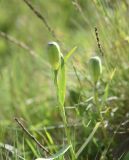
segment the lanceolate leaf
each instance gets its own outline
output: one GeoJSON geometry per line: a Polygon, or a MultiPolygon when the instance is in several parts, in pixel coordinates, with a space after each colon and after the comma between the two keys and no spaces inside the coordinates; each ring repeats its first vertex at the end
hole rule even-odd
{"type": "Polygon", "coordinates": [[[66,146],[59,151],[55,154],[52,156],[48,158],[38,158],[35,160],[53,160],[60,157],[61,156],[65,154],[66,151],[67,153],[67,150],[72,146],[68,145],[66,146]]]}
{"type": "Polygon", "coordinates": [[[64,59],[66,63],[67,61],[75,51],[77,48],[76,46],[70,50],[64,58],[64,59]]]}
{"type": "Polygon", "coordinates": [[[58,95],[59,101],[62,106],[64,105],[65,98],[66,84],[66,77],[65,73],[66,75],[65,70],[65,63],[63,57],[61,61],[61,66],[59,70],[59,74],[58,77],[59,75],[58,80],[58,95]]]}
{"type": "Polygon", "coordinates": [[[100,125],[100,122],[96,123],[96,124],[93,130],[89,136],[80,148],[76,154],[76,157],[80,157],[79,156],[88,144],[90,142],[97,130],[100,125]]]}

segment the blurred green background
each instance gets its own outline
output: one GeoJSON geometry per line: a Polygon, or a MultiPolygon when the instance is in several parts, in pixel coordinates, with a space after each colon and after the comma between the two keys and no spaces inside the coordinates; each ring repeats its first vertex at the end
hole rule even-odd
{"type": "MultiPolygon", "coordinates": [[[[53,82],[53,74],[47,60],[47,43],[50,41],[56,41],[56,40],[47,29],[43,22],[36,16],[24,2],[23,0],[0,0],[0,31],[5,33],[24,43],[35,51],[36,56],[32,56],[29,52],[6,39],[0,33],[0,142],[4,144],[9,144],[18,148],[27,160],[32,159],[41,154],[40,149],[36,149],[36,145],[32,141],[26,140],[26,136],[18,126],[14,120],[14,117],[19,117],[33,134],[40,139],[42,143],[51,148],[53,152],[62,144],[63,130],[56,131],[55,129],[44,131],[44,127],[51,126],[56,126],[62,124],[62,121],[58,110],[55,90],[53,82]]],[[[121,122],[128,120],[129,106],[129,23],[128,19],[129,13],[129,0],[78,0],[73,1],[63,0],[31,0],[32,5],[44,16],[48,24],[54,31],[60,43],[62,51],[64,55],[76,45],[77,49],[67,65],[67,84],[66,107],[73,106],[80,102],[84,102],[93,95],[90,74],[88,68],[88,61],[91,56],[96,55],[101,55],[97,45],[94,27],[97,27],[101,46],[104,54],[103,63],[103,69],[102,84],[100,88],[100,94],[103,94],[103,90],[108,82],[114,69],[116,69],[115,75],[110,85],[109,96],[115,98],[111,102],[105,105],[109,110],[105,115],[109,129],[115,131],[121,122]]],[[[93,129],[95,116],[93,113],[88,114],[86,109],[89,104],[85,104],[85,106],[80,109],[68,109],[69,124],[79,124],[79,127],[74,127],[76,140],[75,143],[77,148],[79,148],[84,140],[90,133],[93,129]],[[85,127],[90,120],[89,127],[85,127]]],[[[98,135],[82,155],[79,159],[94,159],[94,158],[98,151],[101,152],[101,133],[98,132],[98,135]]],[[[118,134],[118,138],[114,139],[111,145],[111,152],[109,152],[110,157],[112,157],[112,152],[114,148],[120,144],[118,134]]],[[[9,159],[8,151],[4,151],[1,149],[0,159],[9,159]]],[[[126,138],[127,131],[126,130],[127,125],[122,127],[122,131],[126,133],[120,136],[126,138]]],[[[111,136],[112,132],[108,134],[111,136]]]]}

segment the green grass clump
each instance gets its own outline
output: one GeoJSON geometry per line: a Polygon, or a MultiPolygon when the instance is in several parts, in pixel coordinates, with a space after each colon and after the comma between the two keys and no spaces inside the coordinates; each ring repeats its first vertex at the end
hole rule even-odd
{"type": "Polygon", "coordinates": [[[7,1],[0,1],[0,160],[11,159],[17,160],[19,159],[30,160],[42,157],[51,159],[70,160],[78,159],[79,160],[92,160],[96,159],[101,160],[115,160],[119,159],[128,160],[128,146],[129,88],[129,63],[129,28],[128,13],[129,5],[128,0],[119,1],[103,0],[98,0],[88,1],[84,0],[62,1],[55,0],[41,1],[43,0],[36,1],[22,0],[17,3],[17,0],[7,1]],[[48,154],[36,144],[31,137],[27,136],[21,127],[13,120],[16,116],[24,126],[49,152],[48,154]],[[50,40],[52,42],[47,45],[50,40]]]}

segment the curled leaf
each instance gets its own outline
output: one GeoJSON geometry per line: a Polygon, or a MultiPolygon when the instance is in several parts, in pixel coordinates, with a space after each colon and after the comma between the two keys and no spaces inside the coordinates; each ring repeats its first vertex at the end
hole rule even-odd
{"type": "Polygon", "coordinates": [[[101,59],[97,56],[93,57],[91,57],[89,61],[90,69],[93,80],[95,84],[96,84],[99,79],[102,72],[102,68],[101,59]]]}
{"type": "Polygon", "coordinates": [[[58,70],[59,66],[60,66],[62,53],[61,53],[59,45],[55,42],[49,42],[48,45],[48,58],[49,62],[54,70],[58,70]]]}

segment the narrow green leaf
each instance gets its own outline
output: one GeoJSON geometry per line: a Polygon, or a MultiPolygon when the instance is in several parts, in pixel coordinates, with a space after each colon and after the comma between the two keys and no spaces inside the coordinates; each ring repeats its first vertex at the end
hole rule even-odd
{"type": "Polygon", "coordinates": [[[39,156],[36,151],[34,147],[28,139],[26,139],[26,141],[28,145],[30,148],[30,149],[35,156],[38,157],[39,156]]]}
{"type": "Polygon", "coordinates": [[[51,145],[55,145],[54,144],[53,140],[50,134],[46,129],[47,128],[44,129],[47,137],[51,145]]]}
{"type": "Polygon", "coordinates": [[[59,101],[62,106],[64,105],[65,98],[66,86],[66,82],[65,67],[65,63],[63,57],[62,59],[61,66],[59,70],[58,85],[58,95],[59,101]]]}
{"type": "Polygon", "coordinates": [[[93,130],[89,136],[83,144],[76,154],[76,157],[80,157],[79,156],[88,144],[90,142],[97,130],[100,125],[100,122],[98,122],[95,126],[93,130]]]}
{"type": "Polygon", "coordinates": [[[109,87],[112,80],[115,74],[116,70],[116,67],[111,73],[109,79],[109,80],[105,88],[104,92],[103,101],[107,101],[106,100],[108,96],[109,87]]]}
{"type": "Polygon", "coordinates": [[[120,160],[120,158],[122,158],[124,160],[129,160],[129,151],[127,154],[126,152],[121,155],[123,156],[119,158],[119,159],[120,160]]]}
{"type": "Polygon", "coordinates": [[[64,58],[65,62],[67,62],[67,61],[75,51],[77,48],[76,46],[70,50],[66,55],[64,58]]]}
{"type": "Polygon", "coordinates": [[[53,160],[60,157],[61,156],[65,154],[66,151],[67,153],[67,150],[72,146],[68,145],[66,146],[59,151],[55,154],[52,156],[48,158],[38,158],[35,160],[53,160]]]}

